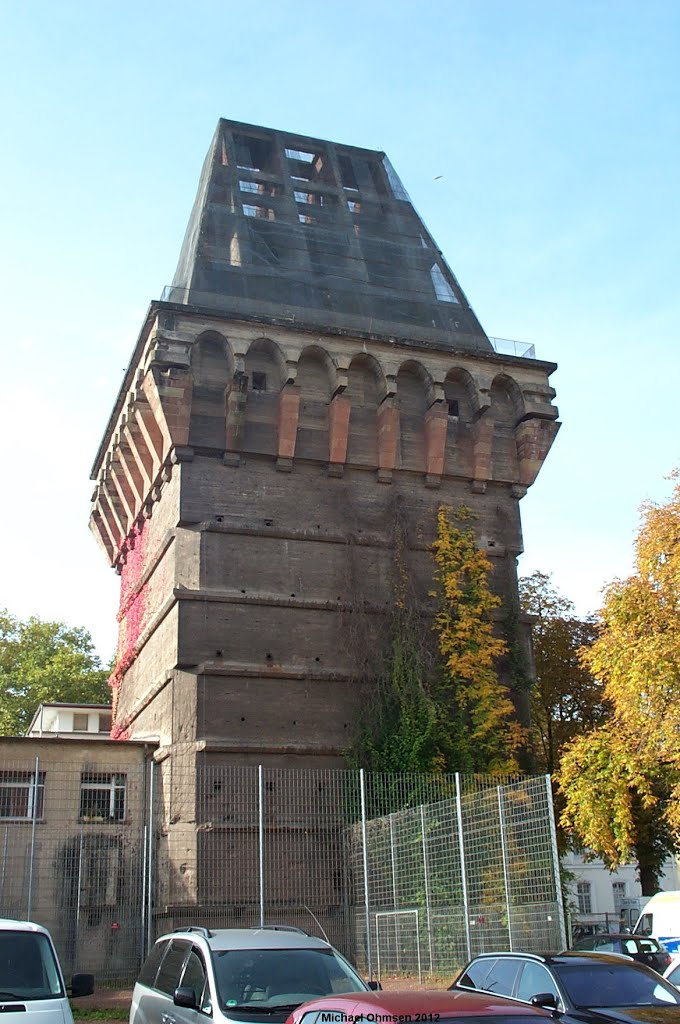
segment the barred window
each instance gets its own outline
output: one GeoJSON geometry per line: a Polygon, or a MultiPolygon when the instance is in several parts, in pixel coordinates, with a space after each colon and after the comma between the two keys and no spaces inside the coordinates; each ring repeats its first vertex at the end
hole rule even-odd
{"type": "Polygon", "coordinates": [[[120,822],[125,820],[126,802],[126,774],[90,773],[81,774],[80,807],[80,820],[84,822],[120,822]]]}
{"type": "Polygon", "coordinates": [[[39,772],[36,779],[36,773],[28,771],[11,771],[5,770],[0,772],[0,819],[28,820],[37,819],[42,819],[45,779],[45,772],[39,772]]]}

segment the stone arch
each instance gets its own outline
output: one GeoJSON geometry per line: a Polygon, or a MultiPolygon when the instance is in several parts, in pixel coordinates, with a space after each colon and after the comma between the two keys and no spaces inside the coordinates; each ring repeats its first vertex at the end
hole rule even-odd
{"type": "Polygon", "coordinates": [[[489,392],[490,406],[487,414],[493,421],[492,474],[493,479],[508,482],[516,482],[519,477],[518,455],[515,437],[515,427],[522,414],[522,395],[517,383],[505,373],[495,376],[489,392]]]}
{"type": "Polygon", "coordinates": [[[473,418],[479,406],[477,390],[472,375],[464,368],[456,367],[449,370],[444,381],[444,392],[447,415],[447,432],[444,473],[468,478],[474,476],[473,465],[473,418]]]}
{"type": "Polygon", "coordinates": [[[335,368],[329,354],[319,346],[309,346],[303,350],[298,361],[296,383],[300,390],[300,401],[297,438],[295,453],[296,458],[312,459],[320,461],[327,461],[329,457],[328,424],[328,407],[334,389],[335,377],[335,368]]]}
{"type": "Polygon", "coordinates": [[[399,468],[420,472],[426,472],[425,417],[428,406],[428,398],[432,388],[432,377],[418,361],[409,360],[401,365],[397,374],[397,398],[400,420],[400,453],[399,468]]]}
{"type": "Polygon", "coordinates": [[[202,447],[224,450],[226,443],[226,397],[233,375],[233,358],[229,344],[223,336],[216,332],[205,332],[196,340],[191,351],[191,367],[194,380],[189,438],[189,444],[194,447],[202,447]]]}
{"type": "Polygon", "coordinates": [[[347,464],[378,467],[378,447],[377,410],[385,394],[386,386],[383,368],[376,358],[365,353],[361,353],[353,357],[348,370],[348,385],[345,393],[351,402],[348,435],[347,464]]]}
{"type": "Polygon", "coordinates": [[[247,393],[243,446],[244,451],[261,453],[274,456],[277,454],[277,442],[279,393],[286,379],[286,364],[285,359],[278,345],[269,338],[261,337],[253,341],[245,355],[245,369],[247,393]]]}

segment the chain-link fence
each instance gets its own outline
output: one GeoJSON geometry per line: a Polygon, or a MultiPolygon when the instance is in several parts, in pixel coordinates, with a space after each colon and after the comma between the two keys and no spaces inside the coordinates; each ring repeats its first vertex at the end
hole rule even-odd
{"type": "Polygon", "coordinates": [[[507,779],[454,776],[385,775],[346,770],[283,769],[213,764],[172,756],[159,765],[150,760],[125,761],[126,747],[122,744],[97,756],[83,752],[63,763],[47,756],[0,766],[0,916],[36,919],[52,930],[67,973],[76,969],[95,972],[99,986],[131,984],[152,939],[176,926],[195,924],[224,928],[286,922],[327,937],[367,974],[404,973],[448,976],[471,955],[489,948],[546,949],[565,945],[549,781],[546,777],[507,779]]]}
{"type": "MultiPolygon", "coordinates": [[[[356,859],[361,857],[366,869],[356,874],[368,880],[363,892],[364,908],[363,945],[380,972],[445,974],[477,953],[492,949],[545,950],[563,948],[566,944],[555,841],[550,784],[547,777],[502,780],[495,777],[455,776],[437,781],[439,798],[375,817],[354,826],[356,859]]],[[[384,788],[386,777],[377,777],[384,788]]]]}

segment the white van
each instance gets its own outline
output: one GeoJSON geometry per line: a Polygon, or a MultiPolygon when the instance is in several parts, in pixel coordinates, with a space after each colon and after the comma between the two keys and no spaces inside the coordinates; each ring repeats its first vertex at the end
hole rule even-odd
{"type": "Polygon", "coordinates": [[[88,974],[74,974],[68,993],[53,944],[48,930],[32,922],[0,919],[0,1012],[3,1024],[73,1024],[73,1018],[68,998],[91,994],[94,990],[94,977],[88,974]]]}
{"type": "Polygon", "coordinates": [[[680,951],[680,891],[676,890],[657,893],[649,899],[635,925],[634,933],[651,936],[664,945],[671,954],[680,951]]]}

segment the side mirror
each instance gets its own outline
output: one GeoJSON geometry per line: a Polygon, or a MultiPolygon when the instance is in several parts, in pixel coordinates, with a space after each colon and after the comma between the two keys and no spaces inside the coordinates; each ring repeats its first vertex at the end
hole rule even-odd
{"type": "Polygon", "coordinates": [[[72,977],[70,989],[70,998],[76,998],[86,996],[93,994],[95,989],[95,982],[94,975],[87,973],[75,973],[72,977]]]}
{"type": "Polygon", "coordinates": [[[382,991],[382,986],[379,980],[369,980],[367,983],[369,989],[373,991],[382,991]]]}
{"type": "Polygon", "coordinates": [[[531,1005],[551,1009],[557,1009],[557,1000],[553,992],[542,992],[534,995],[530,1001],[531,1005]]]}
{"type": "Polygon", "coordinates": [[[188,986],[181,986],[174,990],[173,1003],[178,1006],[190,1009],[196,1009],[196,997],[194,989],[188,986]]]}

